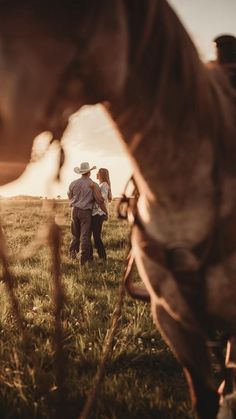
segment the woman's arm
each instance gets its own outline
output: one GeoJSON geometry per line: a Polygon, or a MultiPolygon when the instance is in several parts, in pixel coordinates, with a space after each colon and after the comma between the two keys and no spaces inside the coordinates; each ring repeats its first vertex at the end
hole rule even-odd
{"type": "Polygon", "coordinates": [[[100,207],[102,210],[103,211],[107,214],[107,209],[104,202],[105,202],[100,190],[99,186],[95,183],[94,182],[91,186],[91,187],[93,190],[94,198],[96,202],[100,207]]]}
{"type": "Polygon", "coordinates": [[[107,200],[108,201],[109,190],[109,186],[107,182],[103,182],[100,186],[101,193],[106,203],[107,200]]]}

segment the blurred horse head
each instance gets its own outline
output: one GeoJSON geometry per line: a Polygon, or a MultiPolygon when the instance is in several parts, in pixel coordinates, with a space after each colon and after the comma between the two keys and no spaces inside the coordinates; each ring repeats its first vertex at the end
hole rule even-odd
{"type": "Polygon", "coordinates": [[[94,104],[120,94],[126,77],[127,55],[127,31],[125,17],[121,1],[104,1],[100,4],[93,0],[89,2],[83,0],[76,3],[72,0],[59,2],[53,1],[8,1],[0,0],[0,24],[1,28],[0,41],[1,56],[0,75],[0,183],[2,184],[14,179],[23,171],[30,158],[33,138],[44,130],[51,131],[56,138],[60,138],[66,126],[69,115],[85,104],[94,104]]]}
{"type": "Polygon", "coordinates": [[[216,418],[219,407],[219,398],[212,377],[207,342],[216,324],[223,324],[228,335],[234,336],[236,332],[236,284],[234,279],[236,267],[236,189],[235,96],[223,72],[219,68],[208,69],[200,60],[195,47],[179,19],[165,0],[80,0],[76,1],[0,0],[0,175],[2,183],[14,178],[22,171],[29,160],[33,138],[42,131],[49,130],[56,138],[60,138],[66,126],[69,116],[83,105],[106,101],[106,106],[122,135],[133,163],[134,176],[139,192],[136,218],[132,233],[132,252],[151,300],[153,317],[161,332],[183,366],[190,386],[192,399],[200,419],[216,418]]]}

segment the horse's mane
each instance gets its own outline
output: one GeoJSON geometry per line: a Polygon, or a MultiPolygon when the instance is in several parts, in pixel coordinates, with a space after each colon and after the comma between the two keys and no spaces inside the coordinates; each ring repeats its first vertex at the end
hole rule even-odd
{"type": "Polygon", "coordinates": [[[166,0],[139,0],[139,9],[135,0],[125,0],[128,18],[130,34],[130,61],[131,71],[137,72],[142,80],[145,80],[147,90],[153,101],[153,112],[156,120],[168,121],[168,129],[173,137],[180,140],[183,132],[195,132],[196,142],[202,137],[208,137],[224,145],[221,149],[227,162],[234,159],[235,147],[234,142],[235,134],[235,96],[226,77],[220,69],[210,70],[201,60],[194,44],[181,22],[166,0]]]}

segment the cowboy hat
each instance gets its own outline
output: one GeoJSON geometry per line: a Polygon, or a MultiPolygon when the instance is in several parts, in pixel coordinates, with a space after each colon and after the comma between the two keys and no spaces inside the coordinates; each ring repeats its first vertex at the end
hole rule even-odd
{"type": "Polygon", "coordinates": [[[80,174],[84,174],[90,172],[92,170],[96,169],[96,166],[90,167],[90,166],[88,162],[82,162],[79,167],[75,167],[74,170],[75,173],[80,174]]]}

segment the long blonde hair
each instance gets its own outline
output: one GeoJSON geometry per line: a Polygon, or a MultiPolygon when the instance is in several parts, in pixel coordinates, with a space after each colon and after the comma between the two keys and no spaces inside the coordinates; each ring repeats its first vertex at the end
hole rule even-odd
{"type": "Polygon", "coordinates": [[[101,180],[102,182],[106,182],[109,186],[108,195],[108,201],[111,202],[112,200],[111,184],[110,179],[109,173],[108,169],[104,168],[100,168],[98,172],[101,180]]]}

